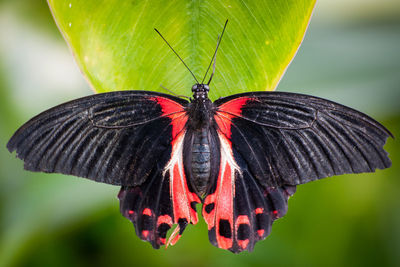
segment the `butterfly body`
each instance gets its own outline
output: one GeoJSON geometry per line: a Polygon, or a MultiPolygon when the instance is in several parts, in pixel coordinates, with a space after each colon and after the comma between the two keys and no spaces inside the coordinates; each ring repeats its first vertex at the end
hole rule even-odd
{"type": "Polygon", "coordinates": [[[215,107],[209,98],[208,98],[209,86],[205,84],[196,84],[192,87],[193,97],[186,107],[188,116],[186,133],[184,142],[187,149],[183,152],[183,154],[185,169],[188,174],[188,178],[192,187],[200,197],[206,193],[208,185],[211,185],[211,168],[215,169],[216,167],[213,161],[216,157],[212,156],[219,152],[210,150],[216,145],[212,143],[210,149],[210,136],[212,129],[209,128],[215,127],[215,122],[213,118],[215,114],[215,107]]]}

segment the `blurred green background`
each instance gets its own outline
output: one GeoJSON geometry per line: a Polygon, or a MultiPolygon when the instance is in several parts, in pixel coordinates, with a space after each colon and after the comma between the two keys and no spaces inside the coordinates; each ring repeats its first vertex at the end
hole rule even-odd
{"type": "MultiPolygon", "coordinates": [[[[0,266],[127,266],[137,265],[158,266],[292,266],[400,266],[400,146],[397,140],[389,140],[386,146],[394,165],[389,169],[371,174],[338,176],[300,186],[297,192],[289,201],[289,210],[286,216],[275,222],[271,235],[264,241],[258,243],[252,253],[245,252],[237,255],[213,247],[208,241],[206,225],[202,221],[194,227],[190,225],[177,245],[168,249],[153,250],[150,245],[139,240],[130,222],[119,214],[118,188],[68,176],[39,174],[23,171],[23,163],[5,150],[5,145],[18,126],[37,113],[62,102],[92,93],[74,61],[52,18],[45,1],[9,0],[0,2],[0,266]]],[[[311,94],[333,100],[365,112],[381,122],[398,138],[400,133],[400,2],[393,0],[354,0],[342,1],[318,1],[303,44],[279,85],[278,90],[311,94]]]]}

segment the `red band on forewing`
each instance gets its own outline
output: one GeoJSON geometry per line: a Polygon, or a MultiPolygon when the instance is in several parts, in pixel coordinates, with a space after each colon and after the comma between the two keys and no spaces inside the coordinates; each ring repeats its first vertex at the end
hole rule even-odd
{"type": "Polygon", "coordinates": [[[245,97],[241,97],[229,101],[225,103],[218,107],[218,111],[216,113],[215,120],[221,132],[230,139],[231,135],[231,123],[232,118],[241,116],[243,106],[248,102],[246,101],[252,100],[252,98],[245,97]]]}
{"type": "Polygon", "coordinates": [[[224,114],[219,112],[218,111],[214,118],[218,126],[220,131],[226,135],[229,140],[231,137],[231,120],[233,116],[228,114],[224,114]]]}
{"type": "Polygon", "coordinates": [[[163,116],[167,116],[167,117],[171,118],[172,122],[171,123],[173,127],[172,134],[172,138],[175,139],[180,132],[185,128],[187,120],[188,119],[186,111],[185,111],[183,106],[176,102],[170,99],[162,97],[151,97],[150,99],[157,102],[161,107],[162,109],[163,116]]]}
{"type": "Polygon", "coordinates": [[[237,116],[240,116],[242,111],[242,107],[249,101],[254,99],[253,98],[247,97],[240,97],[231,100],[219,106],[218,110],[220,111],[227,112],[233,114],[237,116]]]}

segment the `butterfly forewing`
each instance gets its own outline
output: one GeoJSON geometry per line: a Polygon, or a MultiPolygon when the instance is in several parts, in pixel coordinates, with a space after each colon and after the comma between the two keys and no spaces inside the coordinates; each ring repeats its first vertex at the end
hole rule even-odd
{"type": "Polygon", "coordinates": [[[373,172],[377,168],[381,169],[389,167],[391,163],[387,153],[383,148],[386,140],[391,134],[385,127],[366,115],[345,106],[326,100],[315,97],[292,93],[272,92],[255,92],[236,95],[221,99],[214,102],[221,108],[216,117],[223,117],[230,116],[232,145],[238,153],[242,155],[249,169],[259,182],[265,186],[295,185],[330,176],[348,173],[373,172]],[[245,101],[241,108],[237,110],[237,103],[245,101]]]}
{"type": "Polygon", "coordinates": [[[70,174],[116,185],[134,185],[143,183],[152,168],[155,160],[167,161],[171,152],[172,130],[171,119],[163,111],[161,106],[153,97],[159,97],[170,98],[184,106],[187,101],[170,96],[155,95],[148,92],[132,91],[123,91],[89,96],[60,105],[44,112],[30,120],[17,131],[10,140],[7,146],[10,151],[16,150],[17,156],[25,161],[25,168],[33,171],[54,172],[70,174]]]}

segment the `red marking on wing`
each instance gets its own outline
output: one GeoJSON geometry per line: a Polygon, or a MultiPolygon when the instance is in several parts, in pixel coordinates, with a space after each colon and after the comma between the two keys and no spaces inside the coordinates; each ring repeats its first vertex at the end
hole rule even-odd
{"type": "Polygon", "coordinates": [[[221,132],[223,132],[229,139],[231,136],[231,118],[234,117],[228,114],[220,114],[218,111],[214,117],[217,124],[221,132]]]}
{"type": "Polygon", "coordinates": [[[160,217],[159,215],[157,222],[157,226],[159,226],[159,225],[164,223],[170,225],[168,226],[172,226],[172,222],[173,224],[171,216],[167,215],[161,215],[160,217]]]}
{"type": "Polygon", "coordinates": [[[230,113],[235,115],[240,117],[242,108],[248,101],[253,100],[253,98],[247,97],[240,97],[233,99],[219,106],[218,110],[224,112],[230,113]]]}
{"type": "MultiPolygon", "coordinates": [[[[246,215],[241,215],[236,218],[235,227],[236,232],[239,228],[240,223],[241,224],[245,224],[250,226],[250,221],[248,216],[246,215]]],[[[250,240],[248,239],[240,240],[238,239],[237,241],[239,246],[243,249],[247,249],[246,248],[248,245],[250,240]]],[[[237,236],[237,233],[236,234],[237,236]]]]}
{"type": "Polygon", "coordinates": [[[149,233],[149,231],[147,230],[143,230],[142,233],[143,238],[146,239],[148,237],[149,233]]]}
{"type": "MultiPolygon", "coordinates": [[[[173,224],[178,224],[176,228],[167,243],[173,245],[179,240],[181,231],[184,226],[179,224],[178,225],[179,220],[194,224],[198,222],[197,212],[192,208],[191,203],[194,202],[199,203],[201,202],[198,196],[189,190],[183,164],[183,158],[182,154],[184,137],[186,133],[186,125],[188,118],[187,112],[182,105],[170,99],[163,97],[151,97],[152,100],[157,102],[161,106],[163,115],[171,119],[172,131],[172,139],[171,143],[172,147],[171,158],[164,170],[164,173],[168,172],[170,179],[170,193],[173,210],[173,218],[163,218],[158,220],[165,220],[164,222],[171,226],[173,224]]],[[[160,240],[165,244],[165,240],[160,240]]]]}
{"type": "Polygon", "coordinates": [[[185,111],[183,106],[176,102],[170,99],[162,97],[151,97],[150,99],[157,102],[161,107],[162,108],[163,116],[167,116],[167,117],[171,118],[172,122],[171,123],[173,127],[172,134],[173,141],[181,131],[185,128],[188,117],[186,111],[185,111]]]}
{"type": "Polygon", "coordinates": [[[255,213],[258,214],[262,214],[264,210],[263,208],[256,208],[255,213]]]}
{"type": "Polygon", "coordinates": [[[171,158],[164,170],[164,172],[169,172],[170,180],[170,194],[172,202],[174,219],[173,223],[178,225],[171,236],[167,243],[173,245],[178,241],[181,236],[181,230],[187,225],[182,225],[178,224],[180,219],[189,223],[195,224],[198,222],[198,218],[196,210],[192,208],[191,204],[192,202],[201,203],[200,198],[194,193],[189,190],[183,164],[183,157],[182,153],[183,149],[183,142],[186,131],[181,131],[172,142],[172,149],[171,158]]]}
{"type": "MultiPolygon", "coordinates": [[[[228,220],[230,225],[233,226],[233,197],[232,172],[232,168],[229,164],[225,164],[225,173],[220,173],[221,176],[223,176],[221,184],[221,190],[217,200],[218,205],[217,206],[218,214],[216,215],[217,221],[224,220],[228,220]]],[[[218,223],[216,225],[217,241],[221,248],[226,249],[232,247],[232,241],[233,243],[232,237],[228,238],[224,237],[219,234],[220,230],[220,224],[218,223]]],[[[231,229],[231,237],[232,235],[232,227],[231,229]]]]}
{"type": "Polygon", "coordinates": [[[172,195],[174,215],[174,223],[178,223],[179,218],[185,218],[188,222],[192,222],[194,224],[198,223],[198,219],[196,211],[191,208],[190,203],[194,201],[195,202],[200,203],[200,200],[196,194],[189,191],[185,175],[182,169],[181,171],[177,163],[173,168],[172,191],[172,195]]]}
{"type": "Polygon", "coordinates": [[[152,212],[149,208],[145,208],[142,213],[144,215],[152,216],[152,212]]]}
{"type": "Polygon", "coordinates": [[[219,248],[228,249],[232,247],[233,243],[233,223],[234,211],[233,200],[235,192],[234,183],[235,185],[235,173],[237,169],[235,165],[231,148],[231,144],[227,137],[219,132],[219,136],[221,143],[221,160],[216,189],[215,193],[209,195],[205,198],[203,208],[203,216],[207,224],[209,230],[215,227],[216,240],[219,248]],[[225,237],[220,234],[220,220],[225,220],[229,222],[231,234],[229,238],[225,237]],[[205,212],[205,207],[214,202],[215,208],[209,213],[205,212]]]}
{"type": "Polygon", "coordinates": [[[246,224],[250,225],[249,217],[246,215],[241,215],[237,217],[236,220],[236,228],[238,228],[239,224],[246,224]]]}
{"type": "Polygon", "coordinates": [[[217,187],[215,193],[209,195],[205,198],[203,206],[203,216],[205,220],[208,225],[209,230],[215,226],[218,220],[217,221],[216,215],[220,219],[226,219],[232,223],[233,209],[232,186],[231,182],[230,167],[227,163],[226,167],[229,171],[222,174],[223,168],[221,166],[218,178],[217,187]],[[212,203],[215,203],[215,207],[209,214],[205,210],[205,206],[212,203]]]}
{"type": "Polygon", "coordinates": [[[261,237],[263,237],[265,230],[263,229],[259,229],[261,230],[257,230],[257,234],[261,237]]]}
{"type": "Polygon", "coordinates": [[[247,247],[249,243],[249,239],[244,239],[246,240],[239,240],[237,241],[239,246],[243,249],[247,249],[245,248],[247,247]]]}
{"type": "Polygon", "coordinates": [[[242,112],[242,107],[250,100],[252,100],[252,98],[244,97],[240,97],[235,99],[234,99],[227,102],[218,107],[218,111],[217,111],[215,116],[214,117],[217,124],[221,132],[224,133],[230,140],[231,134],[231,122],[232,118],[236,117],[240,117],[242,112]]]}

